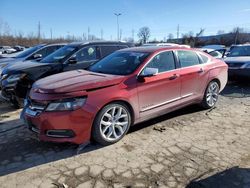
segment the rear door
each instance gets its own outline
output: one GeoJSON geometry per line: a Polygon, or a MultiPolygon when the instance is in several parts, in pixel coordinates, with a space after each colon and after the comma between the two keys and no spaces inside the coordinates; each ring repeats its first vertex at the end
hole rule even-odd
{"type": "Polygon", "coordinates": [[[151,77],[145,77],[143,82],[139,80],[137,86],[138,90],[139,104],[139,108],[141,115],[141,117],[150,115],[151,113],[155,113],[170,107],[177,105],[180,99],[180,84],[179,71],[176,66],[174,55],[172,51],[166,51],[158,54],[153,57],[150,61],[142,70],[140,74],[143,74],[143,71],[147,68],[151,68],[158,69],[158,73],[151,77]]]}
{"type": "Polygon", "coordinates": [[[199,98],[203,91],[204,86],[207,82],[207,80],[209,75],[208,71],[206,67],[202,65],[202,63],[199,57],[196,52],[188,50],[178,50],[174,53],[176,53],[180,68],[180,72],[179,72],[181,80],[181,97],[183,101],[188,101],[191,99],[199,98]]]}
{"type": "Polygon", "coordinates": [[[100,50],[101,58],[102,58],[114,52],[115,51],[119,50],[120,49],[118,45],[102,45],[100,46],[100,50]]]}

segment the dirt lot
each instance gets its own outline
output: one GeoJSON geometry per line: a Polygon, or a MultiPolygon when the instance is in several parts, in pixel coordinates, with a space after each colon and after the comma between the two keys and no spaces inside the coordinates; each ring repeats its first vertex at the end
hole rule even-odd
{"type": "Polygon", "coordinates": [[[220,97],[217,107],[211,110],[205,111],[196,106],[191,106],[186,108],[135,126],[123,140],[116,144],[106,147],[101,147],[92,143],[84,148],[80,148],[74,145],[66,144],[61,145],[49,143],[42,143],[35,140],[18,119],[19,111],[15,111],[6,104],[0,103],[0,187],[66,187],[77,187],[81,188],[90,187],[187,187],[192,188],[215,187],[250,187],[250,85],[230,83],[220,97]]]}

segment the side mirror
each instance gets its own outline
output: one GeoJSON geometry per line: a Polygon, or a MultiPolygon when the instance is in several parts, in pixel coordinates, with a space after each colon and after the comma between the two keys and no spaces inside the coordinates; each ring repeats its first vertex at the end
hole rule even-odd
{"type": "Polygon", "coordinates": [[[144,81],[145,76],[146,77],[150,77],[155,76],[158,72],[158,68],[152,68],[146,67],[141,73],[138,77],[138,80],[143,81],[144,81]]]}
{"type": "Polygon", "coordinates": [[[42,54],[34,54],[33,57],[33,59],[41,59],[42,58],[42,54]]]}
{"type": "Polygon", "coordinates": [[[71,57],[68,61],[69,64],[76,64],[77,62],[76,58],[75,57],[71,57]]]}

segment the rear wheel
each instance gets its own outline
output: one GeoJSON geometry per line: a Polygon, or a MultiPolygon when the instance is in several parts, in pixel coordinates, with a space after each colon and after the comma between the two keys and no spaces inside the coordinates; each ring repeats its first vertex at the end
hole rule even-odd
{"type": "Polygon", "coordinates": [[[202,103],[202,106],[207,109],[214,107],[218,99],[219,93],[220,88],[218,82],[214,81],[211,81],[208,85],[205,92],[202,103]]]}
{"type": "Polygon", "coordinates": [[[93,125],[92,134],[94,140],[102,145],[109,145],[117,142],[124,137],[127,132],[128,131],[131,124],[131,113],[128,107],[124,104],[119,102],[115,102],[107,105],[100,111],[96,117],[93,125]]]}

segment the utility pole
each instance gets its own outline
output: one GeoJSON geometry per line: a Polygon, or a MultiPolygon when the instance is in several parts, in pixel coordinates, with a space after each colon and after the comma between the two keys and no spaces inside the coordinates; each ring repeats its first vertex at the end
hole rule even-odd
{"type": "Polygon", "coordinates": [[[239,28],[237,27],[235,35],[235,39],[234,43],[236,46],[238,37],[239,32],[239,28]]]}
{"type": "Polygon", "coordinates": [[[122,38],[122,29],[120,29],[120,34],[119,38],[120,36],[119,40],[123,39],[122,38]]]}
{"type": "Polygon", "coordinates": [[[40,20],[38,23],[38,40],[40,44],[41,31],[40,20]]]}
{"type": "Polygon", "coordinates": [[[52,28],[50,28],[50,32],[51,40],[51,42],[53,38],[52,35],[52,28]]]}
{"type": "Polygon", "coordinates": [[[132,39],[134,43],[134,29],[132,29],[132,39]]]}
{"type": "Polygon", "coordinates": [[[101,40],[103,40],[103,29],[101,29],[101,40]]]}
{"type": "Polygon", "coordinates": [[[114,13],[114,14],[117,18],[117,38],[118,42],[120,37],[119,36],[120,29],[119,31],[119,21],[118,17],[122,15],[121,13],[114,13]]]}
{"type": "Polygon", "coordinates": [[[177,30],[177,39],[179,39],[179,28],[180,30],[179,25],[178,23],[177,30]]]}
{"type": "Polygon", "coordinates": [[[88,35],[87,38],[89,42],[90,39],[90,27],[88,27],[88,35]]]}

